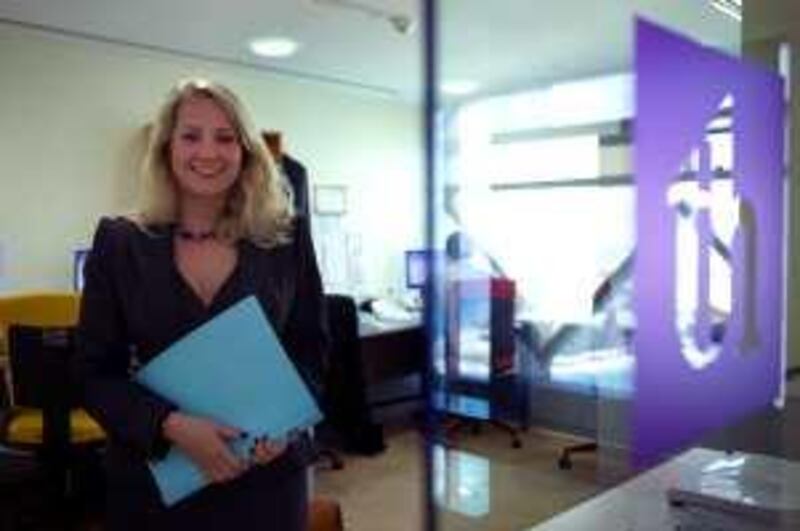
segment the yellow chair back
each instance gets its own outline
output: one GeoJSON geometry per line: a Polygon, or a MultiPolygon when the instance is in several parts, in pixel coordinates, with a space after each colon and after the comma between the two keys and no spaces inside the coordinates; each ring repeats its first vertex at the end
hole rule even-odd
{"type": "Polygon", "coordinates": [[[0,323],[7,325],[11,323],[32,326],[72,326],[77,324],[80,304],[80,294],[75,292],[36,292],[0,297],[0,323]]]}
{"type": "Polygon", "coordinates": [[[79,317],[80,299],[80,294],[73,292],[35,292],[0,297],[0,333],[2,352],[8,352],[6,340],[8,327],[13,324],[19,325],[64,327],[76,325],[79,317]]]}

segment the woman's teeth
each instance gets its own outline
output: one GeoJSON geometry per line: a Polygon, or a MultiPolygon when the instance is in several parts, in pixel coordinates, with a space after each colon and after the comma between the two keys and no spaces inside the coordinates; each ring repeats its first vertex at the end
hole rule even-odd
{"type": "Polygon", "coordinates": [[[202,176],[207,177],[212,177],[217,175],[222,171],[222,166],[218,164],[213,165],[205,166],[196,165],[192,165],[191,168],[193,172],[202,176]]]}

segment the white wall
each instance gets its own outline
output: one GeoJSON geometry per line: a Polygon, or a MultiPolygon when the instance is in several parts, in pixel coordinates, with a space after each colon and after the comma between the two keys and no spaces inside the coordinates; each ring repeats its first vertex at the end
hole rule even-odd
{"type": "Polygon", "coordinates": [[[360,235],[363,253],[361,259],[365,292],[383,292],[400,283],[403,249],[421,244],[423,220],[418,109],[412,105],[383,98],[352,88],[300,79],[229,64],[207,62],[125,46],[79,39],[0,23],[0,249],[0,292],[71,286],[71,249],[88,243],[99,215],[127,210],[133,207],[137,183],[136,172],[144,126],[172,84],[182,77],[201,75],[223,82],[238,92],[254,115],[258,127],[283,131],[287,150],[307,165],[313,183],[342,183],[348,185],[349,212],[340,225],[360,235]]]}

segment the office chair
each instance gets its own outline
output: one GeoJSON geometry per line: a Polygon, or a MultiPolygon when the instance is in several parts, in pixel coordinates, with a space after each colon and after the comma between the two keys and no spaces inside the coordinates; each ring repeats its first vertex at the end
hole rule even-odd
{"type": "MultiPolygon", "coordinates": [[[[367,455],[373,455],[385,449],[381,427],[372,422],[367,401],[366,381],[364,376],[358,327],[358,315],[355,302],[351,297],[342,295],[326,295],[326,309],[331,340],[323,387],[322,406],[326,419],[319,430],[321,440],[328,442],[327,448],[323,445],[328,458],[339,456],[332,447],[339,447],[349,452],[367,455]]],[[[336,469],[337,459],[331,459],[336,469]]]]}
{"type": "Polygon", "coordinates": [[[70,382],[70,359],[75,347],[74,339],[80,299],[76,293],[40,293],[4,297],[0,297],[0,323],[6,355],[5,370],[8,407],[3,411],[0,426],[0,444],[32,454],[45,469],[55,503],[63,505],[58,509],[65,513],[70,502],[70,512],[85,507],[77,507],[77,501],[90,504],[94,501],[85,498],[77,499],[74,495],[91,485],[91,481],[82,482],[91,470],[93,479],[100,476],[97,452],[104,443],[106,437],[104,431],[85,411],[74,405],[70,382]]]}
{"type": "MultiPolygon", "coordinates": [[[[43,443],[43,420],[41,408],[31,407],[17,400],[14,392],[21,382],[16,382],[14,367],[8,364],[10,355],[8,328],[12,325],[47,328],[71,328],[77,325],[80,302],[80,295],[73,293],[54,293],[37,293],[0,297],[0,336],[3,336],[4,350],[7,354],[5,362],[5,370],[8,410],[0,439],[9,446],[35,449],[43,443]]],[[[81,408],[75,408],[70,411],[69,420],[70,443],[75,444],[91,444],[105,442],[105,434],[101,427],[81,408]]]]}
{"type": "Polygon", "coordinates": [[[4,452],[0,452],[0,529],[6,530],[29,529],[40,529],[47,528],[47,506],[43,502],[41,494],[47,479],[44,469],[34,457],[23,453],[4,452]]]}
{"type": "Polygon", "coordinates": [[[514,322],[515,282],[502,278],[486,278],[482,279],[454,281],[448,286],[446,306],[447,323],[444,391],[436,393],[437,408],[446,412],[445,439],[451,438],[458,431],[467,425],[474,432],[479,432],[481,423],[485,422],[509,434],[513,448],[520,448],[522,444],[521,434],[527,427],[528,416],[527,391],[524,366],[517,351],[514,322]],[[476,352],[488,355],[488,382],[461,370],[468,357],[476,352]],[[519,422],[519,427],[501,418],[511,411],[519,422]],[[470,328],[467,334],[461,333],[470,328]]]}

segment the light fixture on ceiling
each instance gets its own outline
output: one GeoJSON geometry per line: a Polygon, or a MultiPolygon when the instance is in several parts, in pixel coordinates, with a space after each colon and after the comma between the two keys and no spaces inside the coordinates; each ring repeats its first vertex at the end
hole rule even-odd
{"type": "Polygon", "coordinates": [[[479,84],[475,81],[471,80],[447,80],[442,83],[440,88],[443,93],[450,96],[465,96],[474,93],[479,88],[479,84]]]}
{"type": "Polygon", "coordinates": [[[711,6],[717,10],[731,17],[740,22],[742,21],[742,13],[743,9],[742,4],[742,0],[711,0],[711,6]]]}
{"type": "Polygon", "coordinates": [[[414,19],[410,16],[406,14],[392,11],[374,6],[362,1],[352,0],[312,0],[313,3],[346,10],[356,11],[362,13],[371,17],[380,19],[388,22],[393,30],[400,34],[406,35],[411,34],[415,31],[416,27],[414,19]]]}
{"type": "Polygon", "coordinates": [[[271,38],[261,38],[252,40],[249,45],[251,51],[255,54],[263,57],[274,58],[284,58],[293,55],[299,49],[299,44],[295,41],[287,38],[279,37],[273,37],[271,38]]]}

